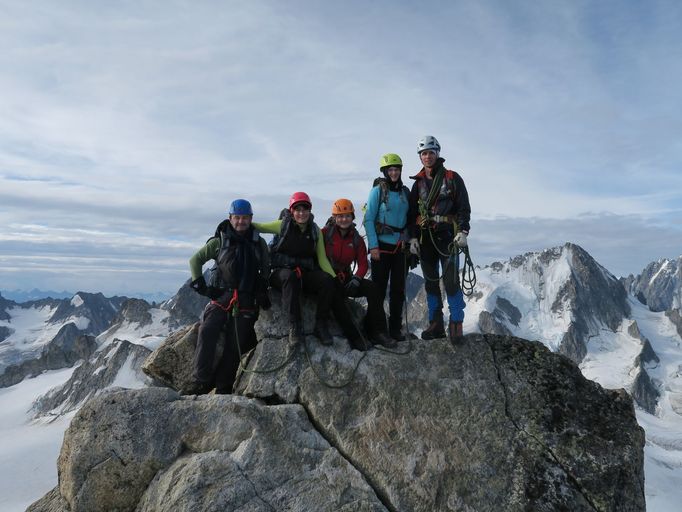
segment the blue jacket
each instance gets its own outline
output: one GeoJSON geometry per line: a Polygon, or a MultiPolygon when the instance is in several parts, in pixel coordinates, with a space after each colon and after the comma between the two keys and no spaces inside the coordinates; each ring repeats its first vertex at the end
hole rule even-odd
{"type": "Polygon", "coordinates": [[[383,234],[377,234],[377,223],[395,227],[399,229],[406,225],[408,209],[408,196],[401,191],[388,190],[388,197],[386,202],[381,201],[381,186],[374,186],[370,192],[363,222],[368,242],[368,249],[378,248],[379,242],[396,245],[401,238],[401,234],[397,229],[392,233],[385,229],[383,234]]]}

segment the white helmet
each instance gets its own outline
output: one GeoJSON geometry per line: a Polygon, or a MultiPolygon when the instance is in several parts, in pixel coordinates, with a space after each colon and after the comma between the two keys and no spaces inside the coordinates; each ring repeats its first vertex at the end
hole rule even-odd
{"type": "Polygon", "coordinates": [[[441,151],[441,147],[438,141],[435,137],[430,135],[426,135],[419,140],[418,145],[418,153],[419,155],[422,151],[429,150],[435,151],[437,154],[441,151]]]}

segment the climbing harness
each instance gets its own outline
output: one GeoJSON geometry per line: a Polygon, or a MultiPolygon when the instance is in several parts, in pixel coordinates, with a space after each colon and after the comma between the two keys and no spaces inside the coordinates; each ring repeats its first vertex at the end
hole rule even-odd
{"type": "Polygon", "coordinates": [[[428,233],[432,245],[440,256],[447,259],[447,263],[443,269],[442,276],[435,278],[428,276],[424,272],[424,279],[434,282],[443,279],[449,267],[458,258],[460,253],[464,255],[464,262],[462,268],[462,273],[460,283],[460,288],[465,296],[470,296],[473,292],[476,282],[475,268],[471,258],[468,246],[460,247],[453,240],[449,243],[445,252],[441,251],[434,237],[432,223],[447,223],[452,222],[453,228],[453,233],[458,233],[458,226],[456,221],[452,215],[433,215],[429,213],[430,206],[434,203],[441,186],[444,173],[439,173],[434,177],[426,202],[419,198],[418,205],[421,231],[420,244],[423,240],[424,232],[428,233]]]}

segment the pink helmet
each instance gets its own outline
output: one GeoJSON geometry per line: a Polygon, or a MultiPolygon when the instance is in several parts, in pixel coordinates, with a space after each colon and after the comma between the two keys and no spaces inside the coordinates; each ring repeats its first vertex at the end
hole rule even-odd
{"type": "Polygon", "coordinates": [[[309,196],[304,192],[296,192],[291,195],[289,202],[289,209],[291,210],[298,204],[304,203],[308,205],[309,208],[312,208],[312,203],[309,196]]]}

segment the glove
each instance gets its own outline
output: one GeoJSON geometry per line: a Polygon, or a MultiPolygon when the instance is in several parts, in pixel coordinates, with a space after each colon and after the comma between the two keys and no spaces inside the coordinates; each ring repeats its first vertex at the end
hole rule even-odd
{"type": "Polygon", "coordinates": [[[225,292],[225,290],[220,288],[217,288],[212,286],[208,286],[205,291],[204,295],[208,296],[210,299],[215,300],[219,299],[225,292]]]}
{"type": "Polygon", "coordinates": [[[191,282],[190,285],[191,288],[201,295],[207,295],[207,285],[205,280],[203,276],[201,276],[191,282]]]}
{"type": "Polygon", "coordinates": [[[272,304],[268,294],[267,289],[262,289],[257,292],[256,296],[256,300],[261,309],[265,310],[269,310],[271,308],[272,304]]]}
{"type": "Polygon", "coordinates": [[[410,253],[416,256],[419,256],[420,252],[420,248],[419,243],[417,238],[413,238],[409,240],[409,249],[410,253]]]}
{"type": "Polygon", "coordinates": [[[359,289],[361,282],[361,281],[357,276],[353,276],[345,285],[345,289],[347,294],[352,295],[354,295],[359,289]]]}
{"type": "Polygon", "coordinates": [[[407,258],[407,262],[410,270],[414,269],[418,266],[419,262],[419,257],[415,255],[410,253],[407,258]]]}
{"type": "Polygon", "coordinates": [[[454,239],[455,242],[458,247],[467,247],[467,233],[462,231],[458,232],[454,239]]]}

